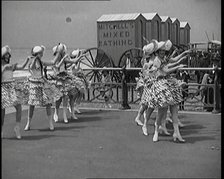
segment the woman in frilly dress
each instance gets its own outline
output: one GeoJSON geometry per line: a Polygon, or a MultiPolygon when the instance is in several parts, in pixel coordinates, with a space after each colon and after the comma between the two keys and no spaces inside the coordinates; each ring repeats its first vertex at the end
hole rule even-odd
{"type": "MultiPolygon", "coordinates": [[[[60,99],[56,101],[55,106],[54,121],[58,123],[58,118],[59,108],[62,101],[63,105],[63,118],[65,123],[68,123],[67,114],[67,107],[70,94],[71,95],[73,95],[84,88],[83,82],[79,79],[77,78],[75,79],[73,75],[68,72],[68,65],[74,64],[81,59],[82,55],[75,60],[71,60],[68,54],[67,53],[67,49],[65,44],[59,43],[58,45],[53,48],[53,53],[55,57],[56,55],[57,60],[54,66],[53,65],[54,73],[51,77],[50,75],[50,80],[54,82],[57,88],[61,91],[62,95],[60,99]]],[[[73,119],[77,119],[77,117],[72,112],[72,117],[73,119]]]]}
{"type": "Polygon", "coordinates": [[[24,129],[26,131],[30,130],[30,126],[34,111],[35,107],[35,106],[39,106],[46,107],[47,116],[49,121],[49,128],[52,132],[54,129],[51,105],[59,98],[60,98],[62,94],[60,92],[55,86],[55,85],[51,83],[44,77],[43,72],[44,66],[50,66],[54,65],[55,61],[55,60],[47,62],[40,60],[42,59],[45,48],[44,46],[35,46],[31,51],[32,56],[31,59],[32,59],[28,66],[31,75],[28,80],[29,82],[29,89],[28,102],[29,108],[28,113],[28,117],[26,125],[24,129]]]}
{"type": "MultiPolygon", "coordinates": [[[[16,70],[20,70],[24,69],[30,59],[30,57],[29,57],[25,60],[23,64],[20,65],[16,63],[14,64],[10,64],[11,52],[11,50],[9,46],[3,46],[2,49],[1,61],[2,67],[1,86],[2,92],[1,106],[2,110],[1,121],[2,119],[2,128],[4,124],[5,110],[5,109],[9,107],[14,106],[16,110],[16,125],[14,128],[15,133],[17,139],[21,139],[20,129],[20,125],[22,112],[22,105],[24,101],[23,100],[24,95],[27,90],[25,89],[25,85],[24,81],[20,82],[16,81],[13,76],[13,72],[16,70]]],[[[3,136],[3,128],[2,130],[2,138],[3,136]]]]}
{"type": "MultiPolygon", "coordinates": [[[[156,40],[152,40],[151,42],[143,47],[143,56],[142,63],[143,67],[138,80],[137,83],[136,89],[138,97],[139,98],[141,99],[145,87],[150,88],[150,87],[152,84],[154,77],[154,73],[152,73],[151,68],[152,67],[155,56],[155,52],[157,49],[158,43],[156,40]]],[[[142,104],[141,104],[137,115],[135,119],[136,124],[142,126],[142,130],[143,134],[147,136],[148,135],[147,128],[147,122],[151,115],[154,110],[154,108],[151,108],[146,105],[142,104]],[[140,118],[143,113],[144,115],[144,124],[140,119],[140,118]]]]}
{"type": "Polygon", "coordinates": [[[144,92],[142,97],[141,104],[146,105],[151,108],[158,108],[158,115],[156,119],[155,126],[155,132],[153,138],[154,142],[158,141],[159,128],[162,124],[162,120],[166,118],[167,110],[168,106],[170,106],[174,129],[173,138],[176,142],[177,138],[181,142],[186,142],[181,136],[179,131],[177,114],[178,110],[178,104],[183,100],[181,92],[180,87],[176,80],[169,77],[170,73],[180,68],[184,67],[184,65],[177,65],[186,57],[182,57],[179,61],[173,63],[169,63],[169,59],[166,58],[165,53],[170,50],[172,44],[169,40],[165,42],[164,41],[158,42],[158,54],[153,63],[153,67],[156,78],[151,87],[152,88],[144,88],[144,92]]]}
{"type": "Polygon", "coordinates": [[[70,60],[76,63],[70,65],[68,68],[69,72],[73,75],[73,80],[77,80],[80,81],[81,79],[83,86],[84,87],[79,90],[74,91],[74,90],[69,93],[69,101],[70,99],[69,106],[69,110],[73,116],[74,116],[77,118],[74,113],[75,111],[80,114],[81,113],[79,109],[78,108],[78,104],[79,106],[86,90],[91,87],[91,82],[89,82],[86,78],[84,73],[81,67],[80,68],[80,63],[83,56],[83,51],[79,50],[81,49],[75,49],[77,50],[73,50],[70,54],[70,60]],[[79,59],[81,60],[76,60],[79,59]]]}

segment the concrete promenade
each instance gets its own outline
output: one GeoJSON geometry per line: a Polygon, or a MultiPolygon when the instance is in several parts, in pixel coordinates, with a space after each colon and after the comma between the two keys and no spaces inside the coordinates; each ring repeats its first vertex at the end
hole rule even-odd
{"type": "MultiPolygon", "coordinates": [[[[187,143],[174,143],[171,136],[159,135],[159,142],[153,144],[152,137],[154,128],[153,125],[156,113],[152,115],[148,125],[149,133],[147,137],[142,135],[141,128],[134,123],[134,119],[137,111],[101,110],[81,109],[82,114],[77,114],[79,120],[70,120],[70,124],[65,124],[61,122],[55,124],[55,131],[48,131],[48,122],[46,116],[46,112],[44,108],[36,108],[30,131],[26,132],[22,130],[22,140],[16,140],[13,130],[15,123],[15,112],[9,110],[6,114],[4,128],[4,139],[2,139],[2,179],[67,179],[102,178],[186,178],[221,178],[221,114],[216,114],[191,112],[193,113],[182,112],[178,115],[180,119],[186,126],[180,130],[183,137],[187,143]]],[[[22,121],[21,126],[24,128],[27,116],[27,110],[25,109],[22,115],[22,121]]],[[[167,124],[168,129],[172,134],[173,130],[172,124],[167,124]]],[[[62,110],[60,110],[60,119],[62,122],[62,110]]]]}

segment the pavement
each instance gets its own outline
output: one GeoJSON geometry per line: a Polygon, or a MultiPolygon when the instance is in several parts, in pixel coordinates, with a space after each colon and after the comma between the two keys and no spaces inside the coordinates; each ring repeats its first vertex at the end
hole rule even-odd
{"type": "MultiPolygon", "coordinates": [[[[22,131],[22,140],[17,140],[13,131],[15,123],[15,114],[13,110],[8,110],[5,119],[5,123],[3,128],[4,136],[2,140],[2,179],[63,179],[104,178],[221,178],[221,115],[208,113],[179,113],[179,119],[186,125],[181,130],[182,137],[186,139],[186,143],[174,143],[171,136],[159,135],[159,142],[153,143],[152,138],[154,129],[153,124],[157,113],[153,113],[148,124],[149,136],[143,136],[140,127],[133,122],[137,112],[132,110],[122,111],[118,110],[86,109],[81,109],[82,114],[77,114],[79,120],[74,120],[70,119],[68,124],[62,123],[62,110],[60,110],[59,117],[60,122],[55,124],[55,131],[49,131],[46,115],[46,110],[43,108],[36,108],[30,131],[22,131]]],[[[26,122],[27,112],[27,108],[25,108],[22,114],[22,120],[21,125],[23,129],[26,122]]],[[[171,124],[167,124],[168,132],[173,132],[173,128],[171,124]]]]}

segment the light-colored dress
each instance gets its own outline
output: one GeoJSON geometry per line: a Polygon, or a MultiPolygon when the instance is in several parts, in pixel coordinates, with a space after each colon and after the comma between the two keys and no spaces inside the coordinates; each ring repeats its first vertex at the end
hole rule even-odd
{"type": "Polygon", "coordinates": [[[84,97],[84,94],[87,89],[90,88],[90,82],[87,82],[87,80],[82,69],[81,70],[80,65],[76,64],[73,64],[69,70],[70,74],[71,73],[73,81],[75,81],[80,84],[81,88],[76,88],[70,91],[69,94],[70,95],[75,96],[76,103],[79,104],[84,97]]]}
{"type": "Polygon", "coordinates": [[[55,71],[54,75],[50,76],[50,79],[56,86],[61,92],[64,95],[73,95],[77,94],[77,92],[82,90],[85,89],[85,86],[82,80],[79,78],[73,75],[67,71],[66,67],[66,63],[65,62],[59,67],[53,66],[54,71],[55,71]]]}
{"type": "Polygon", "coordinates": [[[148,88],[150,88],[155,78],[155,74],[153,73],[154,71],[152,69],[154,57],[150,59],[149,62],[144,64],[142,69],[140,73],[139,72],[140,76],[137,80],[137,82],[136,89],[135,89],[137,93],[137,96],[140,100],[141,98],[145,87],[148,88]]]}
{"type": "Polygon", "coordinates": [[[48,104],[52,104],[62,96],[62,94],[56,87],[56,86],[45,78],[43,76],[43,68],[41,60],[38,60],[34,66],[35,67],[31,67],[29,64],[29,70],[31,74],[32,75],[28,78],[29,84],[29,94],[28,105],[41,106],[45,106],[48,104]]]}
{"type": "Polygon", "coordinates": [[[171,77],[163,71],[163,67],[168,63],[163,61],[161,61],[157,56],[154,61],[154,65],[157,69],[154,73],[156,78],[155,79],[152,84],[150,88],[145,87],[142,94],[141,103],[142,104],[146,105],[151,108],[164,107],[171,105],[178,104],[182,101],[183,101],[183,99],[180,87],[176,79],[175,79],[171,77]]]}
{"type": "MultiPolygon", "coordinates": [[[[1,103],[2,109],[9,107],[14,106],[18,104],[24,104],[26,103],[28,98],[27,99],[28,89],[28,85],[26,80],[15,80],[13,77],[13,71],[17,70],[16,69],[16,64],[10,65],[12,64],[8,64],[4,66],[4,70],[2,73],[2,83],[1,81],[2,96],[1,103]]],[[[3,67],[2,68],[3,70],[3,67]]]]}

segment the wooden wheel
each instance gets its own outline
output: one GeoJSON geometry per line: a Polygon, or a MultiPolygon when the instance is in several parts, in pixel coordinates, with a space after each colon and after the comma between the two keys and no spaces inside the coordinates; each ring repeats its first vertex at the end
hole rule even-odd
{"type": "MultiPolygon", "coordinates": [[[[127,50],[121,55],[118,66],[122,68],[123,67],[125,66],[127,69],[128,67],[135,68],[140,68],[142,67],[141,60],[143,56],[143,50],[140,48],[134,48],[127,50]]],[[[138,77],[139,75],[139,70],[132,70],[127,72],[127,82],[136,82],[135,77],[138,77]]]]}
{"type": "MultiPolygon", "coordinates": [[[[90,48],[83,51],[83,53],[87,55],[81,60],[80,64],[81,68],[85,69],[88,68],[88,69],[95,68],[112,67],[114,67],[114,64],[112,58],[105,53],[102,49],[96,48],[90,48]]],[[[96,70],[89,70],[85,72],[85,73],[87,80],[95,82],[99,82],[101,81],[101,77],[102,75],[100,71],[96,70]]]]}
{"type": "Polygon", "coordinates": [[[127,60],[129,57],[130,61],[130,67],[142,67],[141,62],[141,60],[143,56],[143,50],[140,48],[132,48],[134,49],[130,49],[126,51],[121,55],[118,66],[121,67],[123,67],[127,65],[128,63],[127,61],[129,60],[127,60]]]}

